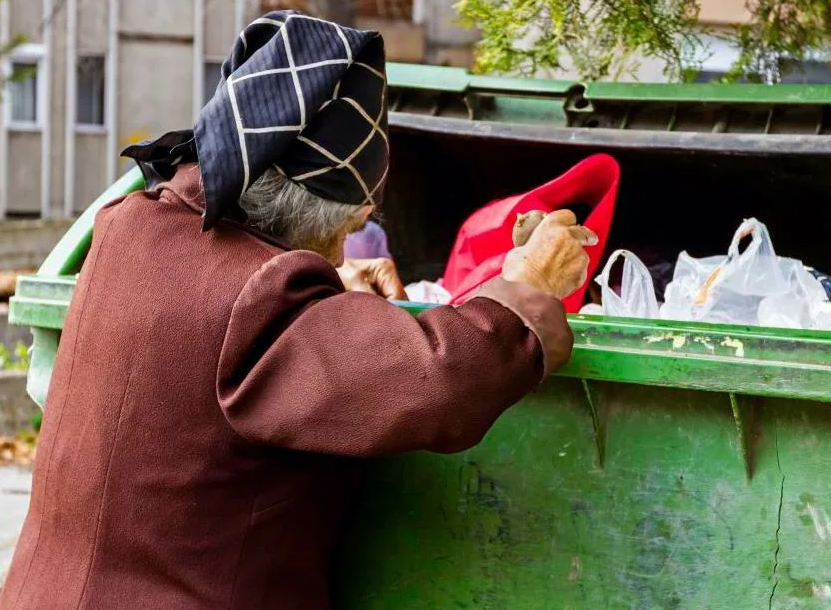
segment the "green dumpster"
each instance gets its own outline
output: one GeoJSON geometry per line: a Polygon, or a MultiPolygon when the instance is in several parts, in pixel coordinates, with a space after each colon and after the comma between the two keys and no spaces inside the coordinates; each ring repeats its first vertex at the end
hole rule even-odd
{"type": "MultiPolygon", "coordinates": [[[[336,607],[347,610],[520,609],[804,609],[831,608],[831,333],[572,316],[576,343],[572,363],[502,417],[478,448],[449,457],[420,453],[374,462],[345,532],[334,591],[336,607]]],[[[451,69],[390,65],[392,166],[384,212],[393,250],[406,281],[439,276],[460,222],[477,206],[550,179],[590,153],[608,152],[622,165],[622,182],[611,246],[632,242],[688,248],[695,255],[723,252],[742,218],[755,215],[770,227],[778,252],[831,272],[829,243],[831,178],[831,87],[616,85],[482,78],[451,69]]],[[[90,239],[92,216],[107,199],[142,186],[135,169],[90,207],[46,261],[37,276],[21,278],[10,311],[11,322],[33,327],[34,349],[28,391],[43,403],[66,309],[90,239]]],[[[428,306],[407,303],[413,314],[428,306]]]]}

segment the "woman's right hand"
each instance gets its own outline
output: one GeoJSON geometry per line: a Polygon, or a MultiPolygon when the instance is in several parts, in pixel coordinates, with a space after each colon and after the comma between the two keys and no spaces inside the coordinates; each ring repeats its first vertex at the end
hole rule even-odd
{"type": "Polygon", "coordinates": [[[570,295],[587,281],[589,257],[584,248],[598,244],[598,237],[590,230],[577,224],[576,216],[569,210],[559,210],[547,215],[533,212],[527,216],[519,216],[514,232],[515,248],[509,252],[503,265],[502,276],[505,280],[526,283],[549,295],[562,299],[570,295]]]}
{"type": "Polygon", "coordinates": [[[392,260],[384,258],[374,259],[346,259],[341,267],[336,269],[347,291],[365,292],[379,295],[390,300],[407,300],[405,289],[392,260]]]}

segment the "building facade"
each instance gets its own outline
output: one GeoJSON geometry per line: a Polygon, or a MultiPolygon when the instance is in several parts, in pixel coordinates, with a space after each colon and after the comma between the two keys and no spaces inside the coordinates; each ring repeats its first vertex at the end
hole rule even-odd
{"type": "Polygon", "coordinates": [[[281,8],[296,8],[383,31],[391,60],[469,66],[472,60],[471,45],[476,36],[454,24],[453,0],[0,0],[0,46],[21,33],[28,42],[17,48],[2,68],[4,74],[21,73],[27,75],[6,85],[0,115],[0,218],[29,217],[56,218],[75,216],[130,166],[118,154],[125,146],[169,130],[188,126],[219,81],[221,63],[242,27],[261,12],[281,8]]]}
{"type": "MultiPolygon", "coordinates": [[[[0,219],[20,217],[63,218],[74,217],[130,166],[128,161],[119,158],[119,152],[128,145],[190,124],[219,81],[221,64],[239,30],[259,13],[280,8],[295,8],[357,26],[380,30],[385,37],[389,60],[471,68],[477,33],[458,26],[453,0],[0,0],[0,46],[20,33],[28,39],[0,66],[5,74],[17,73],[25,76],[6,84],[0,115],[0,219]]],[[[712,29],[748,20],[744,0],[701,0],[701,20],[712,29]]],[[[701,78],[706,80],[723,74],[736,58],[736,51],[715,38],[701,78]]],[[[665,81],[661,63],[644,59],[632,80],[665,81]]],[[[831,82],[831,71],[823,60],[807,66],[813,82],[831,82]]],[[[551,75],[557,78],[578,78],[566,70],[551,75]]]]}
{"type": "Polygon", "coordinates": [[[259,10],[256,0],[7,0],[0,3],[0,43],[22,33],[28,42],[15,49],[4,67],[5,73],[21,72],[26,76],[6,85],[0,119],[0,216],[67,217],[80,212],[127,168],[118,153],[127,145],[166,131],[189,126],[218,78],[219,66],[243,23],[259,10]]]}

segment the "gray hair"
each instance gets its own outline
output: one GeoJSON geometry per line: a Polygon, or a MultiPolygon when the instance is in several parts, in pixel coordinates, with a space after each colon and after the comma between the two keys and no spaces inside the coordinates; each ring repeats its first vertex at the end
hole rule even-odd
{"type": "Polygon", "coordinates": [[[239,201],[241,207],[246,214],[250,225],[285,242],[289,247],[318,251],[330,249],[341,233],[358,230],[364,221],[363,206],[337,203],[315,195],[288,179],[275,169],[270,169],[252,184],[239,201]]]}

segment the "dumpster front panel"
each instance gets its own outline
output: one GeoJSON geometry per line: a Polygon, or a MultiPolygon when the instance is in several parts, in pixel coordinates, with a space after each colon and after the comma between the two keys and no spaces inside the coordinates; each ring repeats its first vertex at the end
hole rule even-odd
{"type": "Polygon", "coordinates": [[[594,409],[588,403],[583,385],[575,380],[553,380],[502,417],[480,447],[452,457],[417,454],[374,463],[341,550],[337,607],[356,610],[450,608],[549,610],[553,608],[648,608],[698,609],[820,608],[831,586],[829,537],[831,421],[826,406],[805,402],[741,399],[747,429],[744,436],[737,428],[730,398],[724,394],[601,383],[592,384],[594,409]]]}

